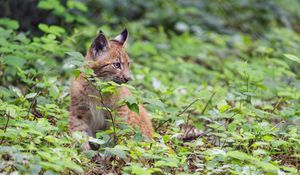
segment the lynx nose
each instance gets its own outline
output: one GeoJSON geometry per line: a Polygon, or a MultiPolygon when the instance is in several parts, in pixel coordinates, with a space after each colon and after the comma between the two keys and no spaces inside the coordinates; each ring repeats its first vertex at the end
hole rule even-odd
{"type": "Polygon", "coordinates": [[[123,76],[124,82],[126,83],[131,80],[131,77],[129,76],[123,76]]]}

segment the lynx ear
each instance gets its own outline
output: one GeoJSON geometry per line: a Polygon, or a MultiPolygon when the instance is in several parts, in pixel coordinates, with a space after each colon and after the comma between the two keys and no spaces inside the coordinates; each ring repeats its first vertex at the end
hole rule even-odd
{"type": "Polygon", "coordinates": [[[108,42],[105,36],[101,30],[100,29],[99,35],[96,37],[91,46],[91,50],[94,56],[98,56],[101,52],[107,51],[108,47],[108,42]]]}
{"type": "Polygon", "coordinates": [[[122,45],[124,45],[126,42],[128,38],[128,30],[125,28],[120,34],[113,39],[113,40],[118,42],[122,45]]]}

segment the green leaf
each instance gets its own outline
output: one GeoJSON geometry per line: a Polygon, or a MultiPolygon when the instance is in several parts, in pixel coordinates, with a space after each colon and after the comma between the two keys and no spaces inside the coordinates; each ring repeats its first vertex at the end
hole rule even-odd
{"type": "Polygon", "coordinates": [[[52,9],[54,8],[54,3],[50,3],[52,2],[48,0],[41,0],[40,2],[39,0],[38,6],[39,8],[44,9],[49,9],[47,10],[52,9]]]}
{"type": "Polygon", "coordinates": [[[37,93],[30,93],[25,96],[26,99],[30,99],[36,97],[37,93]]]}
{"type": "Polygon", "coordinates": [[[39,24],[38,27],[40,30],[46,33],[48,33],[49,28],[48,25],[44,24],[39,24]]]}
{"type": "Polygon", "coordinates": [[[55,137],[48,135],[49,136],[45,136],[44,139],[49,142],[52,143],[58,143],[59,140],[55,137]]]}
{"type": "Polygon", "coordinates": [[[101,145],[107,143],[103,140],[91,137],[89,138],[89,142],[95,143],[101,145]]]}
{"type": "Polygon", "coordinates": [[[137,133],[133,136],[133,140],[137,142],[139,142],[143,140],[143,137],[142,133],[139,132],[137,133]]]}
{"type": "Polygon", "coordinates": [[[229,151],[228,153],[227,151],[227,156],[230,157],[243,161],[247,161],[258,166],[262,168],[266,171],[274,172],[279,170],[279,168],[270,163],[266,162],[260,161],[258,159],[247,154],[239,151],[229,151]]]}
{"type": "Polygon", "coordinates": [[[260,167],[266,171],[271,172],[277,172],[279,169],[279,167],[277,167],[270,163],[266,162],[259,161],[257,162],[252,162],[255,164],[260,167]]]}
{"type": "Polygon", "coordinates": [[[136,165],[132,165],[131,168],[132,173],[138,175],[150,175],[152,174],[143,168],[139,167],[136,165]]]}
{"type": "Polygon", "coordinates": [[[64,166],[66,166],[66,167],[75,171],[78,173],[83,173],[84,172],[81,166],[77,165],[77,164],[70,160],[66,160],[68,161],[64,161],[64,166]]]}
{"type": "Polygon", "coordinates": [[[73,59],[83,61],[84,60],[84,56],[79,52],[73,51],[71,52],[66,52],[67,56],[68,55],[73,59]]]}
{"type": "Polygon", "coordinates": [[[285,171],[287,171],[291,173],[295,174],[299,171],[295,168],[286,166],[280,166],[280,168],[281,168],[285,171]]]}
{"type": "Polygon", "coordinates": [[[90,75],[93,76],[94,75],[94,71],[92,69],[88,68],[85,68],[80,71],[86,75],[90,75]]]}
{"type": "Polygon", "coordinates": [[[0,18],[0,26],[5,26],[6,28],[15,30],[19,28],[19,24],[18,21],[7,18],[0,18]]]}
{"type": "Polygon", "coordinates": [[[86,6],[82,2],[76,1],[67,1],[67,6],[70,8],[75,8],[81,11],[86,12],[88,10],[86,6]]]}
{"type": "Polygon", "coordinates": [[[31,164],[30,167],[30,174],[39,174],[39,173],[41,170],[41,166],[37,164],[31,164]]]}
{"type": "Polygon", "coordinates": [[[50,170],[48,170],[43,174],[46,175],[58,175],[58,173],[56,173],[50,170]]]}
{"type": "Polygon", "coordinates": [[[139,106],[137,100],[134,96],[129,96],[124,99],[124,100],[129,109],[134,112],[139,113],[139,106]]]}
{"type": "Polygon", "coordinates": [[[50,153],[42,151],[38,151],[37,153],[42,159],[50,161],[49,160],[51,161],[52,159],[53,161],[52,156],[50,153]]]}
{"type": "Polygon", "coordinates": [[[42,161],[41,163],[40,161],[40,164],[44,169],[49,170],[62,171],[63,170],[63,166],[55,164],[55,163],[46,162],[42,161]]]}
{"type": "Polygon", "coordinates": [[[246,160],[250,160],[253,158],[245,153],[238,151],[228,151],[226,155],[229,157],[237,159],[244,161],[246,160]]]}
{"type": "Polygon", "coordinates": [[[17,56],[12,55],[8,55],[4,57],[4,62],[8,65],[15,66],[20,68],[24,67],[23,66],[26,62],[27,61],[23,58],[21,58],[17,56]]]}
{"type": "Polygon", "coordinates": [[[175,161],[158,161],[154,163],[154,166],[159,167],[178,167],[178,163],[175,161]]]}
{"type": "Polygon", "coordinates": [[[78,78],[81,73],[82,72],[78,69],[74,69],[73,72],[74,77],[77,78],[78,78]]]}
{"type": "Polygon", "coordinates": [[[265,135],[264,137],[263,135],[263,140],[270,142],[271,142],[275,139],[270,135],[265,135]]]}
{"type": "Polygon", "coordinates": [[[45,24],[42,23],[38,25],[38,28],[42,31],[46,33],[48,33],[58,36],[60,36],[65,33],[65,29],[61,27],[53,25],[49,26],[45,24]]]}
{"type": "Polygon", "coordinates": [[[134,103],[130,104],[131,103],[126,102],[126,104],[130,110],[134,112],[139,113],[139,108],[138,104],[134,103]]]}
{"type": "Polygon", "coordinates": [[[297,56],[290,54],[284,54],[285,57],[295,62],[300,63],[300,58],[297,57],[297,56]]]}
{"type": "Polygon", "coordinates": [[[109,147],[105,148],[106,153],[114,155],[124,159],[127,157],[127,154],[124,150],[117,147],[113,148],[107,148],[109,147]]]}

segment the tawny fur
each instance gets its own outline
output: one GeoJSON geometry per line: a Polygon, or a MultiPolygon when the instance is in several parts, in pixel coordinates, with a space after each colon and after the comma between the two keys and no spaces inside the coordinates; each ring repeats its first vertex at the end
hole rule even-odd
{"type": "MultiPolygon", "coordinates": [[[[145,109],[141,104],[139,107],[139,114],[132,111],[125,105],[121,106],[117,106],[119,101],[127,97],[132,95],[128,88],[123,87],[118,89],[117,93],[109,95],[103,96],[100,102],[100,94],[91,83],[86,79],[84,74],[80,74],[80,76],[73,81],[71,89],[71,103],[69,117],[69,132],[81,131],[83,135],[88,136],[95,137],[95,133],[100,130],[104,130],[108,128],[108,120],[110,117],[108,112],[104,110],[99,110],[95,108],[98,106],[105,106],[116,110],[118,116],[119,116],[131,126],[140,128],[143,135],[149,138],[152,138],[152,124],[145,109]]],[[[91,47],[88,51],[85,60],[89,68],[93,69],[96,75],[101,80],[108,81],[114,81],[118,83],[124,83],[128,81],[130,77],[129,62],[129,58],[123,46],[127,38],[127,33],[124,41],[118,39],[122,39],[122,35],[118,36],[116,40],[111,40],[107,41],[102,32],[95,40],[91,47]],[[116,69],[113,65],[114,62],[118,62],[122,63],[122,69],[116,69]],[[100,43],[100,46],[95,46],[100,43]]],[[[82,150],[87,150],[91,149],[90,144],[87,142],[82,145],[82,150]]]]}

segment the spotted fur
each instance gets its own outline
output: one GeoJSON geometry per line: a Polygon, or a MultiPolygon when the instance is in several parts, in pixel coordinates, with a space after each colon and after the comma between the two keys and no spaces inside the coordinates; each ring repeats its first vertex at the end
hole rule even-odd
{"type": "MultiPolygon", "coordinates": [[[[103,97],[102,101],[100,101],[99,93],[90,82],[86,80],[85,75],[81,74],[73,81],[71,89],[71,103],[69,115],[69,130],[71,133],[77,131],[82,132],[84,136],[89,136],[94,137],[96,132],[100,130],[105,130],[108,126],[107,119],[109,119],[109,113],[104,110],[99,110],[96,106],[104,106],[115,109],[120,117],[131,126],[139,128],[145,137],[152,138],[152,124],[145,109],[141,104],[139,107],[139,114],[132,111],[126,106],[118,106],[117,102],[127,97],[132,95],[128,89],[124,87],[118,89],[117,93],[103,97]]],[[[86,64],[89,68],[93,69],[96,77],[103,81],[113,81],[120,84],[125,83],[130,80],[130,63],[128,54],[125,52],[124,48],[128,35],[128,31],[125,29],[122,33],[113,39],[107,40],[105,36],[101,31],[97,37],[96,37],[86,55],[85,60],[86,64]]],[[[91,149],[91,145],[87,142],[82,145],[82,150],[87,150],[91,149]]]]}

